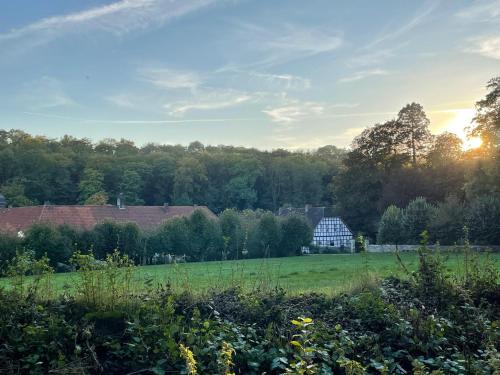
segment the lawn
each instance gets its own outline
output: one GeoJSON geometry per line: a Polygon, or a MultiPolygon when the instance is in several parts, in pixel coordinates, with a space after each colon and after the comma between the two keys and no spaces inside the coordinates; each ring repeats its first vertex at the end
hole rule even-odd
{"type": "MultiPolygon", "coordinates": [[[[312,255],[297,257],[262,259],[217,262],[187,263],[136,267],[133,274],[133,282],[136,289],[141,290],[167,284],[178,290],[184,289],[197,293],[237,286],[250,290],[254,288],[271,288],[280,287],[293,294],[305,292],[321,292],[332,294],[347,290],[358,285],[365,275],[369,274],[381,277],[392,275],[404,276],[405,274],[393,253],[367,254],[312,255]]],[[[54,283],[57,290],[61,292],[65,290],[71,292],[78,281],[77,273],[54,274],[54,283]]],[[[459,254],[444,254],[446,268],[451,273],[463,273],[463,256],[459,254]]],[[[401,257],[408,270],[416,269],[418,261],[417,253],[402,253],[401,257]]],[[[500,254],[490,254],[496,266],[500,270],[500,254]]],[[[8,285],[9,280],[4,278],[0,280],[0,285],[8,285]]]]}

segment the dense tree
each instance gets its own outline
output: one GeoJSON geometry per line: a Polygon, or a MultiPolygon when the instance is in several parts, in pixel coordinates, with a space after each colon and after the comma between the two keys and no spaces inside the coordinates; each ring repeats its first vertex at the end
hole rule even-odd
{"type": "Polygon", "coordinates": [[[144,204],[144,200],[140,198],[140,193],[142,189],[142,180],[140,174],[133,170],[126,170],[123,174],[119,187],[119,191],[123,194],[126,204],[133,205],[139,205],[144,204]]]}
{"type": "Polygon", "coordinates": [[[85,201],[96,194],[106,194],[104,190],[104,177],[103,173],[95,169],[88,168],[84,170],[82,179],[79,184],[79,199],[81,203],[85,203],[85,201]]]}
{"type": "Polygon", "coordinates": [[[429,126],[430,122],[425,113],[422,106],[417,103],[411,103],[402,108],[398,113],[397,126],[396,143],[406,146],[407,152],[410,156],[413,164],[415,165],[418,159],[423,156],[431,141],[431,135],[429,131],[429,126]]]}
{"type": "Polygon", "coordinates": [[[312,228],[304,217],[300,216],[291,216],[282,220],[280,224],[281,225],[280,232],[280,244],[276,256],[286,256],[301,255],[301,250],[303,246],[307,246],[311,244],[313,236],[312,228]]]}
{"type": "Polygon", "coordinates": [[[452,245],[459,242],[464,234],[465,216],[466,210],[464,204],[455,196],[448,196],[444,202],[438,202],[435,214],[432,218],[430,224],[429,229],[430,239],[436,242],[438,241],[444,245],[452,245]]]}
{"type": "Polygon", "coordinates": [[[488,245],[493,244],[500,244],[500,197],[488,195],[486,196],[478,197],[472,201],[466,217],[466,221],[469,231],[471,240],[475,243],[488,245]]]}
{"type": "Polygon", "coordinates": [[[405,231],[403,225],[403,216],[400,208],[392,205],[387,208],[382,216],[378,229],[377,242],[381,244],[394,244],[396,245],[405,243],[405,231]]]}
{"type": "Polygon", "coordinates": [[[487,85],[488,93],[485,98],[476,103],[477,114],[475,120],[476,125],[472,128],[471,133],[474,136],[480,136],[485,147],[490,151],[494,152],[499,150],[500,144],[500,75],[490,80],[487,85]]]}
{"type": "Polygon", "coordinates": [[[421,235],[424,231],[429,229],[432,220],[435,213],[435,207],[428,203],[425,198],[419,197],[409,203],[407,207],[403,210],[402,220],[406,242],[410,244],[419,244],[421,237],[421,235]]]}
{"type": "Polygon", "coordinates": [[[25,196],[25,185],[27,182],[25,178],[17,177],[12,179],[4,185],[0,187],[0,191],[5,197],[9,205],[13,207],[19,207],[33,205],[31,204],[35,203],[25,196]]]}
{"type": "Polygon", "coordinates": [[[70,236],[63,236],[58,228],[52,225],[43,223],[39,224],[34,224],[26,233],[24,243],[26,249],[33,251],[38,258],[43,257],[46,253],[49,258],[52,266],[56,266],[58,262],[67,263],[72,253],[72,245],[70,236]]]}
{"type": "Polygon", "coordinates": [[[204,203],[204,194],[206,186],[208,180],[205,167],[199,160],[193,157],[185,157],[179,161],[176,170],[174,180],[173,197],[176,204],[188,204],[198,203],[196,204],[204,203]]]}
{"type": "Polygon", "coordinates": [[[225,209],[219,217],[219,223],[224,243],[225,259],[237,259],[241,257],[240,255],[244,241],[244,232],[238,212],[233,209],[225,209]]]}
{"type": "Polygon", "coordinates": [[[189,251],[188,255],[194,259],[203,261],[206,260],[221,259],[221,257],[223,250],[222,236],[220,234],[220,229],[215,220],[208,218],[206,214],[201,210],[197,210],[188,218],[187,223],[189,230],[189,251]]]}
{"type": "Polygon", "coordinates": [[[281,238],[279,224],[277,219],[271,212],[263,214],[258,223],[253,234],[253,242],[255,245],[251,250],[251,257],[264,257],[277,256],[279,252],[279,247],[281,238]]]}

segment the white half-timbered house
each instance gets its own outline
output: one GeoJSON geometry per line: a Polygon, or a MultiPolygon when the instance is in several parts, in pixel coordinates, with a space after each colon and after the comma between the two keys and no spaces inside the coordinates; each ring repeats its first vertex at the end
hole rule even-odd
{"type": "Polygon", "coordinates": [[[351,247],[351,243],[353,239],[353,235],[351,231],[340,217],[334,216],[332,210],[327,207],[312,207],[307,205],[303,208],[280,208],[278,215],[281,216],[300,215],[306,217],[314,229],[312,245],[321,246],[346,247],[351,247]]]}

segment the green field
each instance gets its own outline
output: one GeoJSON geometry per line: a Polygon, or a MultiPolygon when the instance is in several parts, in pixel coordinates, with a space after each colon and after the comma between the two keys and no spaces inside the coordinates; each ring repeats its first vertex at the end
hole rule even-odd
{"type": "MultiPolygon", "coordinates": [[[[216,262],[188,263],[135,267],[133,275],[133,284],[137,291],[168,284],[176,290],[187,290],[197,293],[237,286],[250,290],[257,288],[271,288],[280,287],[293,294],[305,292],[319,292],[334,294],[358,286],[367,274],[377,277],[383,277],[391,275],[405,275],[394,254],[369,254],[315,255],[295,257],[216,262]]],[[[72,292],[79,279],[77,273],[54,274],[53,278],[55,287],[58,292],[72,292]]],[[[463,254],[443,254],[448,272],[458,274],[463,273],[463,254]]],[[[417,253],[402,253],[401,257],[408,270],[415,270],[418,262],[417,253]]],[[[500,253],[490,255],[497,268],[500,269],[500,253]]],[[[4,278],[0,280],[0,285],[8,286],[9,280],[4,278]]]]}

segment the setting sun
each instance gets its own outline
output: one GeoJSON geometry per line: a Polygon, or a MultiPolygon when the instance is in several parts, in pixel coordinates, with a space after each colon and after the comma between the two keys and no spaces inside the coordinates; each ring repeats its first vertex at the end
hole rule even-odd
{"type": "Polygon", "coordinates": [[[475,110],[471,108],[466,108],[464,109],[459,109],[449,110],[454,113],[454,117],[450,120],[445,129],[450,132],[455,134],[462,140],[463,144],[462,146],[463,150],[468,150],[476,148],[481,146],[482,140],[478,137],[467,137],[467,128],[472,124],[475,114],[475,110]]]}

